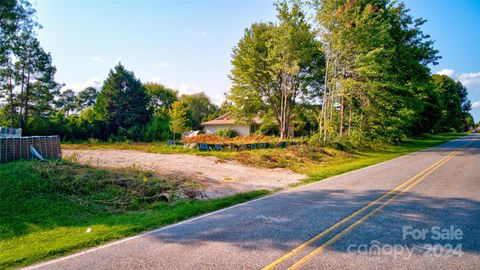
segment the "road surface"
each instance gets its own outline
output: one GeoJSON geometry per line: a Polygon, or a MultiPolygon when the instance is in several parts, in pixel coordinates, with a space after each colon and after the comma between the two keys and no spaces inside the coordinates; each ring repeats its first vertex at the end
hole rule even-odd
{"type": "Polygon", "coordinates": [[[249,202],[171,226],[30,267],[36,269],[398,269],[480,269],[480,135],[471,135],[437,147],[405,156],[360,170],[249,202]]]}

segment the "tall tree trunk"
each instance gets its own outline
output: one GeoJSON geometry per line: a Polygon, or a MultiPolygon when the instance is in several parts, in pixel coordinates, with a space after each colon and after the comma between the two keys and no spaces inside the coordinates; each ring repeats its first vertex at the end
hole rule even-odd
{"type": "Polygon", "coordinates": [[[337,60],[335,57],[334,66],[333,74],[334,82],[334,86],[332,86],[331,100],[330,109],[329,123],[333,126],[333,114],[335,103],[335,96],[337,85],[337,75],[338,77],[337,70],[337,60]]]}
{"type": "Polygon", "coordinates": [[[348,134],[350,134],[351,130],[352,114],[352,106],[353,108],[352,104],[350,104],[349,109],[349,117],[348,130],[348,134]]]}
{"type": "Polygon", "coordinates": [[[286,136],[286,129],[285,125],[286,121],[286,93],[284,85],[280,87],[282,88],[281,92],[281,117],[280,132],[280,136],[283,140],[286,136]]]}
{"type": "Polygon", "coordinates": [[[323,98],[321,116],[320,131],[323,132],[323,143],[327,142],[326,141],[326,134],[327,136],[326,125],[327,127],[326,119],[328,104],[328,82],[329,76],[328,78],[329,72],[329,59],[327,55],[326,58],[325,76],[324,89],[323,98]]]}
{"type": "Polygon", "coordinates": [[[19,94],[20,99],[20,103],[19,101],[20,106],[19,115],[19,122],[20,128],[24,129],[23,114],[24,95],[24,89],[25,83],[24,78],[25,72],[25,68],[23,65],[22,70],[21,81],[20,96],[19,94]]]}
{"type": "Polygon", "coordinates": [[[342,95],[341,99],[340,110],[339,133],[339,136],[342,137],[343,135],[343,129],[344,115],[345,99],[342,95]]]}
{"type": "Polygon", "coordinates": [[[25,93],[24,114],[24,118],[23,123],[24,121],[24,127],[23,125],[24,131],[22,132],[27,132],[28,128],[28,121],[29,103],[30,78],[30,74],[28,74],[27,79],[25,93]]]}
{"type": "Polygon", "coordinates": [[[283,139],[287,137],[288,137],[288,128],[287,124],[288,120],[287,121],[288,113],[288,101],[289,91],[288,87],[289,81],[289,75],[288,75],[283,74],[282,77],[280,87],[281,94],[280,115],[280,137],[283,139]]]}
{"type": "Polygon", "coordinates": [[[14,101],[13,86],[12,75],[13,77],[13,72],[10,68],[10,63],[8,64],[9,76],[9,89],[11,112],[11,128],[15,128],[15,124],[14,115],[15,117],[14,110],[14,101]]]}

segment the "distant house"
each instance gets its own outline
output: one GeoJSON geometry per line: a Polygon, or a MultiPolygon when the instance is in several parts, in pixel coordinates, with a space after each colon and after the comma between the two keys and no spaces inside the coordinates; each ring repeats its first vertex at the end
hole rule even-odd
{"type": "Polygon", "coordinates": [[[241,136],[247,136],[257,131],[259,126],[263,123],[263,120],[257,117],[253,118],[251,124],[238,124],[235,118],[229,116],[229,114],[225,114],[220,116],[215,119],[202,123],[202,125],[206,134],[214,134],[218,130],[226,128],[230,128],[236,131],[241,136]]]}

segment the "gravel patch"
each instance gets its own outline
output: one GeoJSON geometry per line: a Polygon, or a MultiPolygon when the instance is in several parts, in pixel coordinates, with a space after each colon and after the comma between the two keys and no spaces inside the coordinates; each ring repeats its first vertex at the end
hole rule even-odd
{"type": "Polygon", "coordinates": [[[243,165],[235,161],[227,161],[219,159],[215,157],[204,157],[191,155],[177,154],[158,154],[127,150],[68,150],[64,149],[62,152],[64,157],[68,157],[74,155],[76,160],[81,163],[99,167],[112,168],[117,168],[134,167],[155,172],[158,176],[189,178],[199,183],[202,194],[208,198],[216,198],[228,196],[238,193],[252,191],[262,189],[272,190],[284,188],[301,180],[308,176],[295,173],[285,169],[268,169],[256,168],[243,165]]]}

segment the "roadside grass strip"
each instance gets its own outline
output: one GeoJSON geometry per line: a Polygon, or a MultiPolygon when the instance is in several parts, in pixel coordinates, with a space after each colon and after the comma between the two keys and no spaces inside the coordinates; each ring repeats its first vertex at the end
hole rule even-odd
{"type": "Polygon", "coordinates": [[[456,155],[460,150],[456,150],[433,164],[427,168],[386,193],[380,197],[364,206],[337,223],[308,240],[274,261],[263,268],[263,270],[269,270],[274,269],[278,266],[307,248],[318,242],[326,236],[361,214],[366,212],[364,216],[343,230],[336,234],[326,242],[303,257],[294,263],[289,269],[293,270],[299,268],[325,249],[371,216],[378,212],[402,194],[415,186],[423,180],[434,171],[456,155]],[[371,208],[376,205],[378,205],[376,208],[371,208]],[[373,209],[368,212],[367,212],[368,209],[373,209]]]}

